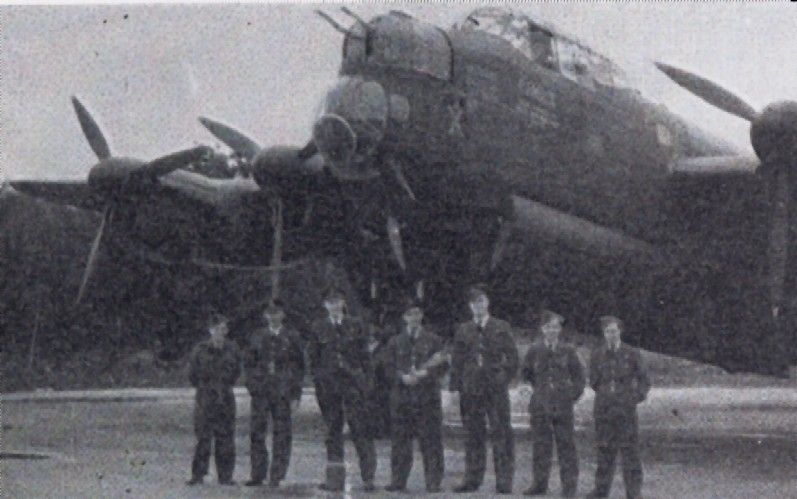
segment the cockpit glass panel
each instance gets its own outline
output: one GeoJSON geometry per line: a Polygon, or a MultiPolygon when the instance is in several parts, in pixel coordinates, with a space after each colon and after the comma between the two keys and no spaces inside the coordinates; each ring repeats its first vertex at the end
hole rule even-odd
{"type": "Polygon", "coordinates": [[[510,10],[503,8],[487,8],[479,9],[468,15],[462,29],[480,30],[503,39],[532,61],[550,69],[555,69],[556,59],[552,45],[553,37],[551,32],[535,23],[525,15],[517,14],[510,10]]]}
{"type": "Polygon", "coordinates": [[[534,25],[530,25],[529,30],[529,46],[528,57],[537,63],[549,69],[556,69],[556,57],[553,48],[553,38],[551,33],[534,25]]]}
{"type": "Polygon", "coordinates": [[[486,7],[475,10],[467,16],[460,29],[482,31],[501,38],[507,42],[529,59],[542,66],[552,70],[558,70],[569,79],[590,87],[597,83],[606,86],[624,87],[628,85],[624,73],[608,59],[596,53],[585,46],[554,32],[552,28],[547,27],[523,14],[515,13],[510,9],[499,7],[486,7]]]}

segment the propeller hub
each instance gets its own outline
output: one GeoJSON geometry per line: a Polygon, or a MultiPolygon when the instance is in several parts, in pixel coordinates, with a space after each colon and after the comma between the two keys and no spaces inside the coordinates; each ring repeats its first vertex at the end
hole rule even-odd
{"type": "Polygon", "coordinates": [[[88,178],[88,184],[94,190],[106,194],[117,192],[124,186],[130,175],[141,168],[146,163],[138,159],[123,157],[113,157],[104,159],[91,168],[88,178]]]}
{"type": "Polygon", "coordinates": [[[753,147],[763,165],[776,164],[793,161],[797,154],[797,102],[791,101],[782,101],[767,106],[752,124],[750,134],[753,147]]]}
{"type": "Polygon", "coordinates": [[[299,148],[288,146],[274,146],[260,151],[254,158],[252,162],[253,176],[258,185],[265,190],[276,190],[280,195],[289,192],[304,180],[309,180],[324,166],[313,159],[307,160],[301,159],[299,148]]]}

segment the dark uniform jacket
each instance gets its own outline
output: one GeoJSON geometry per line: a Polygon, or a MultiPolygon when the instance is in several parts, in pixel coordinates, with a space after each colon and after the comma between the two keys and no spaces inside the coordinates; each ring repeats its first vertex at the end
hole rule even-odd
{"type": "Polygon", "coordinates": [[[364,324],[346,316],[340,326],[335,326],[328,317],[314,323],[312,329],[313,334],[308,349],[315,383],[333,383],[340,387],[352,386],[364,394],[368,393],[373,388],[373,366],[369,348],[370,336],[368,331],[364,324]]]}
{"type": "Polygon", "coordinates": [[[437,336],[427,331],[422,327],[417,338],[413,339],[405,329],[399,334],[391,338],[380,356],[385,373],[390,383],[391,389],[391,404],[398,404],[436,401],[440,399],[440,379],[445,373],[448,367],[448,361],[428,369],[428,375],[412,387],[402,383],[401,374],[407,374],[414,368],[419,369],[437,353],[443,351],[443,341],[437,336]]]}
{"type": "Polygon", "coordinates": [[[238,348],[234,341],[225,339],[220,348],[215,348],[209,338],[199,343],[193,350],[190,357],[189,374],[189,382],[197,388],[197,399],[203,402],[227,402],[233,398],[232,388],[240,375],[241,369],[241,356],[238,348]]]}
{"type": "Polygon", "coordinates": [[[543,341],[532,344],[525,357],[522,372],[523,378],[533,386],[533,392],[530,403],[530,410],[554,414],[572,411],[573,405],[582,394],[585,387],[585,381],[584,370],[573,346],[560,341],[552,352],[543,341]]]}
{"type": "Polygon", "coordinates": [[[645,400],[650,388],[650,383],[646,369],[637,350],[622,343],[616,352],[611,352],[606,344],[599,347],[592,352],[590,363],[590,384],[595,392],[594,413],[598,443],[617,442],[629,442],[635,440],[637,428],[636,417],[636,405],[645,400]]]}
{"type": "Polygon", "coordinates": [[[452,357],[452,366],[450,382],[450,389],[454,391],[478,393],[486,389],[505,389],[516,373],[519,365],[518,351],[511,333],[511,327],[507,322],[490,316],[482,332],[473,320],[460,324],[457,329],[454,339],[452,357]]]}
{"type": "Polygon", "coordinates": [[[259,328],[253,332],[244,356],[246,371],[246,386],[252,396],[264,395],[266,392],[297,401],[301,396],[305,367],[301,336],[294,330],[283,325],[282,329],[278,335],[274,335],[268,327],[259,328]]]}

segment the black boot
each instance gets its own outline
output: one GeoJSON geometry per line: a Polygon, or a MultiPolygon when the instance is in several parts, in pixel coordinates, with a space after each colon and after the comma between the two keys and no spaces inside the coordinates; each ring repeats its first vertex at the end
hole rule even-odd
{"type": "Polygon", "coordinates": [[[547,494],[547,487],[545,484],[535,483],[525,491],[524,490],[524,495],[529,496],[541,496],[547,494]]]}
{"type": "Polygon", "coordinates": [[[478,490],[479,486],[475,484],[467,482],[465,482],[453,488],[453,492],[458,493],[464,493],[473,492],[478,490]]]}

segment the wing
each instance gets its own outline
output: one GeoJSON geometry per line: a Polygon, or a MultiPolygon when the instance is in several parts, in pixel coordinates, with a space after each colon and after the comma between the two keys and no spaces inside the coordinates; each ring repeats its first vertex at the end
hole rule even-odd
{"type": "Polygon", "coordinates": [[[618,231],[563,212],[534,201],[518,196],[512,196],[515,218],[512,226],[520,234],[550,245],[566,247],[573,251],[586,253],[605,258],[620,258],[629,257],[650,259],[657,254],[656,249],[648,243],[628,236],[618,231]]]}
{"type": "MultiPolygon", "coordinates": [[[[249,177],[213,178],[197,173],[180,169],[159,178],[159,185],[173,191],[176,196],[183,196],[213,207],[224,208],[250,198],[260,190],[256,182],[249,177]]],[[[36,198],[52,202],[95,211],[102,211],[106,202],[84,181],[51,181],[19,180],[9,183],[16,190],[36,198]]]]}
{"type": "Polygon", "coordinates": [[[564,312],[572,329],[597,335],[597,317],[607,314],[619,315],[626,322],[628,342],[648,350],[719,365],[728,370],[776,373],[783,368],[782,349],[771,344],[775,341],[768,325],[767,261],[769,202],[766,183],[758,175],[728,174],[679,176],[661,208],[671,220],[670,238],[655,242],[639,240],[615,230],[518,196],[513,197],[515,216],[511,226],[514,231],[495,279],[497,305],[503,313],[517,321],[528,321],[528,313],[543,307],[564,312]],[[750,349],[750,343],[768,346],[750,349]]]}
{"type": "Polygon", "coordinates": [[[15,190],[33,197],[56,203],[99,212],[104,208],[104,203],[102,199],[94,193],[85,181],[72,181],[68,180],[60,181],[19,180],[10,182],[10,184],[15,190]]]}

